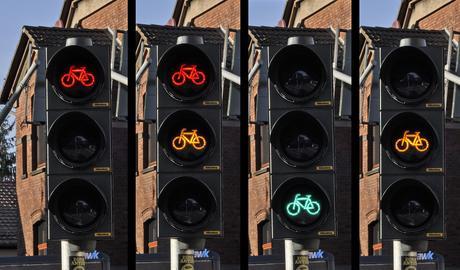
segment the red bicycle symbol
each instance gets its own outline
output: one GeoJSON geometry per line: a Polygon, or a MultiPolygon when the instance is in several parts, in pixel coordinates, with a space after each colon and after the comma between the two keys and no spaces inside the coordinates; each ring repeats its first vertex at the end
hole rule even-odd
{"type": "Polygon", "coordinates": [[[87,72],[85,67],[83,66],[78,68],[72,65],[70,68],[68,73],[63,74],[60,81],[63,87],[70,88],[74,86],[77,80],[79,82],[84,86],[87,87],[90,87],[94,85],[95,81],[95,77],[91,72],[87,72]]]}
{"type": "Polygon", "coordinates": [[[197,70],[196,65],[190,65],[182,64],[179,71],[178,71],[174,73],[173,74],[171,78],[174,85],[179,86],[183,85],[187,80],[187,79],[192,81],[195,85],[200,85],[204,84],[206,80],[206,76],[204,72],[197,70]]]}

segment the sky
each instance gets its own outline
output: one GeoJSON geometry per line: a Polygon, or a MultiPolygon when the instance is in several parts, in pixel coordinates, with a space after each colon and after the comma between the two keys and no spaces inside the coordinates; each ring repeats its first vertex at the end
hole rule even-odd
{"type": "MultiPolygon", "coordinates": [[[[63,0],[0,0],[0,25],[2,25],[2,36],[0,40],[0,92],[2,91],[5,79],[21,35],[21,30],[24,25],[37,26],[53,26],[58,19],[63,5],[63,0]]],[[[9,122],[14,121],[14,117],[10,117],[9,122]]],[[[15,135],[15,129],[10,133],[15,135]]],[[[3,105],[0,105],[0,110],[3,109],[3,105]]]]}
{"type": "Polygon", "coordinates": [[[286,1],[287,0],[249,0],[248,15],[249,25],[256,26],[276,26],[282,17],[282,15],[286,1]]]}
{"type": "Polygon", "coordinates": [[[391,27],[397,16],[397,14],[400,4],[401,0],[360,0],[359,7],[360,5],[360,25],[367,26],[372,26],[391,27]]]}
{"type": "Polygon", "coordinates": [[[53,26],[58,19],[63,5],[63,0],[0,0],[0,25],[2,25],[2,36],[0,39],[0,76],[1,80],[0,87],[3,87],[4,81],[8,71],[20,37],[23,25],[40,26],[53,26]]]}
{"type": "Polygon", "coordinates": [[[136,0],[136,22],[139,23],[150,24],[165,25],[172,16],[173,10],[176,0],[136,0]]]}

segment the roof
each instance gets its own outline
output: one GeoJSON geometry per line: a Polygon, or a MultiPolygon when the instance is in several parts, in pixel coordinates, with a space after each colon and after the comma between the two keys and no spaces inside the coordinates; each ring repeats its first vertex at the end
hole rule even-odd
{"type": "Polygon", "coordinates": [[[148,44],[163,45],[167,45],[176,44],[177,36],[186,35],[199,35],[203,37],[205,43],[209,43],[222,44],[224,40],[222,31],[218,28],[209,28],[187,27],[179,27],[159,25],[149,24],[151,25],[141,24],[137,24],[136,29],[141,36],[148,44]]]}
{"type": "Polygon", "coordinates": [[[16,75],[20,66],[22,56],[27,47],[29,40],[35,47],[61,46],[65,44],[66,39],[70,37],[91,37],[94,45],[110,45],[112,37],[106,29],[74,29],[52,27],[32,26],[24,26],[22,29],[22,34],[15,53],[2,89],[0,95],[0,103],[5,103],[8,99],[10,92],[14,86],[16,75]]]}
{"type": "Polygon", "coordinates": [[[332,32],[328,29],[321,29],[299,28],[283,28],[279,27],[253,26],[249,26],[249,32],[252,37],[256,41],[258,45],[262,46],[267,45],[286,45],[289,37],[296,36],[312,36],[317,44],[334,44],[334,36],[332,32]]]}
{"type": "Polygon", "coordinates": [[[371,27],[363,26],[360,30],[361,35],[366,39],[361,42],[367,41],[376,47],[399,47],[400,40],[404,38],[424,38],[426,41],[428,46],[435,46],[448,47],[448,38],[445,32],[441,30],[432,30],[410,29],[389,28],[377,27],[371,27]]]}
{"type": "Polygon", "coordinates": [[[16,185],[15,181],[7,180],[9,181],[0,181],[0,247],[16,247],[17,243],[18,224],[18,210],[16,192],[16,185]]]}

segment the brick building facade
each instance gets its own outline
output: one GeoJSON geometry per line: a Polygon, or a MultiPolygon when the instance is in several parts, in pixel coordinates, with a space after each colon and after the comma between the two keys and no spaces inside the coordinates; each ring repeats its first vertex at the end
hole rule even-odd
{"type": "MultiPolygon", "coordinates": [[[[269,132],[267,123],[259,122],[256,116],[256,108],[260,79],[260,73],[265,68],[260,68],[249,85],[249,119],[250,123],[248,129],[249,150],[248,195],[249,193],[248,226],[250,249],[250,256],[277,254],[284,254],[284,242],[271,240],[270,221],[269,160],[269,132]]],[[[351,0],[307,1],[287,1],[278,26],[292,28],[301,32],[304,27],[306,32],[313,28],[339,28],[343,30],[351,29],[351,0]]],[[[336,159],[336,199],[337,203],[336,209],[338,224],[338,238],[329,240],[322,240],[320,245],[322,249],[334,254],[336,264],[344,266],[350,264],[351,233],[351,148],[349,143],[336,144],[336,153],[341,153],[340,158],[336,159]]],[[[336,110],[335,133],[335,142],[351,142],[351,121],[339,118],[336,110]]],[[[248,65],[250,70],[260,59],[260,42],[253,34],[250,27],[251,46],[248,65]]],[[[266,31],[273,31],[274,36],[282,36],[281,31],[277,32],[276,28],[267,28],[266,31]]],[[[336,109],[339,101],[340,83],[336,88],[336,109]]],[[[332,30],[323,30],[329,32],[333,44],[333,35],[332,30]]],[[[261,65],[266,65],[266,61],[262,61],[261,65]]],[[[341,39],[346,37],[341,34],[341,39]]]]}
{"type": "MultiPolygon", "coordinates": [[[[136,184],[136,241],[137,253],[144,253],[169,252],[169,241],[157,240],[155,236],[156,194],[156,163],[155,159],[156,135],[155,124],[145,120],[145,98],[148,83],[154,83],[155,78],[150,78],[148,69],[142,76],[137,86],[136,119],[136,150],[138,154],[136,184]]],[[[224,191],[223,195],[224,209],[224,239],[207,240],[206,247],[220,254],[222,265],[239,265],[239,246],[233,244],[238,242],[240,238],[239,232],[240,222],[239,218],[240,208],[240,197],[235,195],[240,193],[239,170],[239,160],[240,156],[239,143],[240,134],[239,129],[239,120],[223,119],[222,139],[223,155],[222,165],[224,191]]],[[[240,26],[240,0],[205,0],[185,1],[177,0],[169,24],[173,26],[186,26],[200,28],[215,28],[216,32],[222,33],[219,28],[238,30],[240,26]]],[[[136,68],[139,69],[143,62],[149,55],[149,40],[146,36],[161,32],[161,26],[149,25],[137,25],[138,41],[136,55],[136,68]]],[[[229,88],[226,82],[224,89],[224,97],[229,88]]],[[[180,28],[170,29],[171,32],[180,32],[180,28]]],[[[230,35],[234,38],[234,34],[230,35]]]]}
{"type": "MultiPolygon", "coordinates": [[[[33,74],[15,105],[17,170],[16,185],[22,235],[19,240],[18,255],[33,255],[60,254],[59,242],[47,242],[46,209],[46,126],[44,122],[33,122],[34,116],[34,97],[37,91],[44,91],[43,82],[37,80],[38,72],[44,72],[45,68],[39,68],[33,74]]],[[[69,30],[76,28],[89,28],[127,30],[127,0],[77,1],[65,0],[55,28],[39,27],[24,27],[22,35],[0,96],[0,102],[5,103],[33,61],[37,59],[39,51],[47,46],[64,45],[65,40],[58,39],[66,36],[81,35],[80,30],[69,30]]],[[[126,194],[126,185],[127,169],[116,164],[126,164],[125,158],[127,134],[126,124],[118,121],[113,121],[113,140],[114,168],[113,172],[114,182],[114,196],[118,198],[114,204],[114,209],[120,209],[114,212],[114,220],[118,220],[115,226],[115,240],[97,244],[97,249],[112,255],[112,264],[119,265],[126,262],[127,245],[126,230],[126,215],[127,203],[122,194],[126,194]],[[115,253],[124,255],[113,256],[115,253]]],[[[103,31],[106,40],[111,44],[111,34],[107,31],[103,31]]],[[[94,32],[89,31],[88,35],[93,37],[94,32]]]]}
{"type": "MultiPolygon", "coordinates": [[[[453,31],[453,36],[456,41],[459,37],[460,23],[456,16],[460,10],[460,1],[456,0],[442,1],[432,1],[428,0],[416,1],[406,0],[402,2],[393,26],[397,28],[361,27],[360,31],[362,44],[360,44],[360,75],[368,64],[374,62],[376,66],[360,89],[360,126],[359,130],[360,140],[360,221],[359,226],[361,256],[380,255],[390,255],[392,251],[392,241],[380,241],[378,237],[379,223],[379,148],[380,142],[378,120],[378,103],[373,96],[378,96],[379,87],[378,70],[378,62],[374,58],[379,46],[397,45],[402,37],[425,37],[430,42],[437,42],[447,49],[449,37],[448,31],[453,31]]],[[[446,194],[446,218],[447,240],[430,242],[429,249],[440,254],[445,257],[447,267],[460,265],[457,255],[459,251],[459,234],[456,226],[460,221],[456,213],[460,210],[458,200],[459,187],[455,184],[458,178],[459,159],[455,156],[460,147],[454,138],[458,138],[460,125],[450,117],[453,103],[452,99],[453,85],[449,82],[446,104],[446,130],[445,134],[446,154],[446,194]]],[[[456,67],[453,61],[450,66],[451,70],[456,67]]],[[[453,55],[459,52],[454,50],[453,55]]]]}

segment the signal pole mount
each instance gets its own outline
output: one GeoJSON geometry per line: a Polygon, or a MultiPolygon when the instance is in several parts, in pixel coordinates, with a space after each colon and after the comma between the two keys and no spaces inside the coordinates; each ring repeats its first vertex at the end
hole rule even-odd
{"type": "Polygon", "coordinates": [[[428,248],[428,241],[409,241],[393,240],[393,270],[417,270],[417,252],[425,252],[428,248]]]}
{"type": "Polygon", "coordinates": [[[315,250],[319,249],[320,240],[318,239],[300,240],[286,239],[284,240],[285,252],[285,270],[305,269],[309,269],[309,254],[310,254],[309,250],[315,250]]]}
{"type": "Polygon", "coordinates": [[[188,239],[170,238],[170,270],[177,270],[188,269],[193,270],[195,269],[194,256],[194,250],[204,249],[205,243],[205,239],[188,239]]]}
{"type": "Polygon", "coordinates": [[[61,240],[61,270],[86,270],[86,265],[85,256],[87,251],[94,250],[96,246],[96,241],[86,241],[80,242],[64,240],[61,240]]]}

